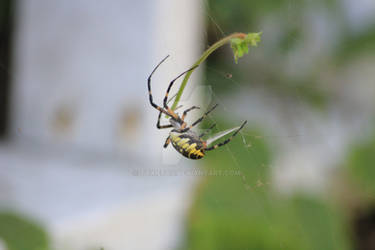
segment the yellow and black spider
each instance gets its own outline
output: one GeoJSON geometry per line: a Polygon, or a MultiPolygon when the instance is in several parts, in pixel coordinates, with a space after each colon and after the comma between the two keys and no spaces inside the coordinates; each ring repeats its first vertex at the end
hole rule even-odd
{"type": "MultiPolygon", "coordinates": [[[[194,67],[184,72],[171,81],[166,92],[163,103],[164,108],[159,106],[154,103],[151,91],[151,77],[157,69],[169,56],[168,55],[155,67],[148,78],[148,84],[149,98],[151,105],[159,111],[158,121],[156,125],[158,129],[173,128],[165,141],[164,148],[166,148],[171,141],[175,149],[184,156],[190,159],[200,159],[204,156],[206,151],[210,151],[226,144],[231,141],[236,134],[243,128],[247,121],[246,121],[226,140],[213,146],[207,147],[207,141],[202,139],[208,131],[207,131],[199,135],[190,129],[201,122],[206,116],[218,106],[218,104],[215,105],[210,109],[200,118],[189,126],[187,124],[184,120],[188,112],[195,109],[199,109],[200,107],[194,106],[184,111],[180,118],[167,104],[168,95],[171,88],[175,81],[182,76],[196,67],[194,67]],[[171,124],[164,125],[160,125],[160,120],[163,113],[170,117],[169,122],[171,124]]],[[[208,130],[212,129],[215,125],[214,123],[208,130]]]]}

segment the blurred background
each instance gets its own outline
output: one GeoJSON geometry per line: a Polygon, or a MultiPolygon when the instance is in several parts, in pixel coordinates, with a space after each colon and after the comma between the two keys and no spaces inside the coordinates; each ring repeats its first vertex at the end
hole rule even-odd
{"type": "Polygon", "coordinates": [[[92,1],[2,0],[0,6],[0,250],[40,249],[116,249],[351,249],[366,250],[375,249],[375,72],[375,2],[370,0],[285,0],[279,1],[225,0],[92,1]],[[235,65],[229,44],[215,51],[193,75],[185,90],[181,104],[185,107],[200,104],[202,109],[189,115],[188,121],[200,116],[208,106],[219,103],[219,108],[202,123],[200,130],[217,123],[211,134],[237,126],[247,119],[248,124],[232,142],[207,154],[202,160],[192,161],[181,157],[171,146],[165,150],[162,146],[169,131],[156,130],[157,112],[148,102],[146,79],[156,64],[169,53],[170,57],[153,76],[152,88],[155,102],[160,104],[169,81],[190,67],[210,45],[234,32],[256,32],[262,31],[262,41],[235,65]]]}

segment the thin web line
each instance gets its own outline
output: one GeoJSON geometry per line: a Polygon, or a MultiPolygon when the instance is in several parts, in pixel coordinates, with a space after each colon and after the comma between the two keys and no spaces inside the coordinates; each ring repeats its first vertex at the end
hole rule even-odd
{"type": "MultiPolygon", "coordinates": [[[[231,73],[222,71],[209,66],[206,66],[207,69],[212,72],[219,75],[224,79],[227,81],[229,81],[237,86],[240,91],[238,92],[244,92],[249,91],[249,86],[247,87],[240,83],[234,79],[233,78],[231,73]]],[[[252,136],[258,139],[263,138],[299,138],[315,136],[325,136],[322,134],[318,133],[314,133],[314,135],[310,134],[297,134],[275,135],[261,135],[263,136],[255,135],[251,135],[241,131],[241,133],[246,135],[248,136],[252,136]]],[[[301,95],[297,85],[294,89],[294,93],[295,99],[296,101],[302,104],[304,103],[301,96],[301,95]]],[[[232,112],[231,111],[227,109],[224,106],[224,110],[228,112],[232,112]]],[[[212,94],[218,99],[218,98],[212,90],[212,94]]],[[[206,78],[205,82],[208,82],[208,79],[206,78]]],[[[213,86],[216,84],[210,84],[213,86]]],[[[308,123],[311,124],[313,123],[308,123]]]]}
{"type": "MultiPolygon", "coordinates": [[[[258,139],[265,138],[276,138],[278,137],[295,138],[307,136],[299,134],[293,135],[275,135],[263,136],[253,135],[240,131],[239,133],[242,139],[242,142],[245,147],[245,149],[248,153],[249,157],[252,157],[255,162],[257,166],[261,166],[259,160],[256,155],[251,152],[253,148],[252,149],[251,142],[247,142],[246,136],[253,137],[258,139]]],[[[241,175],[241,179],[244,185],[246,191],[253,190],[249,184],[244,173],[242,173],[240,165],[237,159],[234,154],[231,150],[229,145],[225,145],[226,149],[230,155],[235,167],[240,171],[241,175]]],[[[219,75],[237,86],[242,90],[244,89],[244,86],[236,81],[231,77],[232,75],[210,67],[206,67],[211,71],[219,75]]],[[[294,19],[293,13],[293,1],[291,0],[288,5],[287,10],[288,13],[287,22],[293,24],[292,19],[294,19]]],[[[277,235],[275,231],[272,226],[272,222],[264,210],[266,209],[260,209],[263,211],[264,217],[269,226],[270,230],[272,231],[273,235],[277,235]]],[[[210,21],[215,25],[222,35],[224,35],[224,32],[212,16],[206,13],[210,21]]],[[[254,202],[258,208],[266,208],[267,205],[262,205],[258,197],[253,196],[254,202]]],[[[299,220],[298,227],[299,231],[304,233],[304,237],[307,238],[309,237],[307,232],[305,231],[301,221],[299,220]]],[[[297,102],[302,103],[301,96],[297,88],[296,87],[295,92],[297,98],[297,102]]],[[[266,200],[270,205],[272,201],[271,197],[266,196],[266,200]]],[[[220,103],[221,105],[226,112],[230,112],[221,101],[220,103]]],[[[285,244],[283,239],[279,239],[281,245],[283,248],[285,244]]],[[[213,95],[219,102],[220,100],[212,90],[213,95]]],[[[258,170],[258,180],[261,180],[260,172],[258,170]]],[[[209,116],[209,119],[213,120],[211,116],[209,116]]],[[[298,38],[292,38],[294,41],[298,38]]],[[[262,182],[265,184],[270,184],[268,183],[264,183],[265,181],[262,182]]],[[[270,179],[270,176],[266,177],[270,179]]],[[[269,170],[272,171],[272,169],[269,170]]]]}
{"type": "MultiPolygon", "coordinates": [[[[218,23],[212,16],[209,12],[210,12],[210,6],[208,5],[208,1],[203,1],[204,5],[202,7],[202,12],[208,17],[209,21],[210,22],[214,25],[216,29],[215,30],[216,39],[218,40],[225,36],[225,33],[218,23]],[[220,35],[218,35],[217,31],[219,31],[220,35]]],[[[207,32],[206,30],[205,33],[206,37],[208,37],[207,32]]],[[[207,46],[208,47],[209,47],[208,43],[207,46]]]]}
{"type": "Polygon", "coordinates": [[[225,33],[224,32],[218,24],[210,14],[209,15],[207,10],[206,13],[210,20],[220,32],[224,37],[225,35],[225,33]]]}
{"type": "MultiPolygon", "coordinates": [[[[233,162],[234,162],[235,168],[239,171],[241,178],[241,180],[243,184],[246,191],[250,191],[251,190],[255,191],[255,184],[253,188],[251,186],[248,182],[246,176],[241,170],[240,164],[239,164],[237,159],[234,154],[231,150],[229,145],[227,144],[228,145],[224,145],[226,149],[230,155],[233,162]]],[[[272,225],[272,223],[268,217],[266,212],[264,211],[267,211],[266,207],[261,205],[261,203],[258,198],[254,194],[251,198],[257,201],[252,203],[257,205],[255,206],[258,206],[258,210],[263,212],[263,215],[265,219],[269,226],[269,228],[273,233],[273,235],[276,235],[272,225]]],[[[248,144],[244,138],[242,134],[241,136],[245,145],[246,145],[248,144]]],[[[209,119],[215,123],[217,123],[216,120],[209,116],[209,119]]],[[[247,148],[247,146],[245,146],[246,150],[251,154],[251,153],[247,148]]],[[[255,160],[258,166],[259,162],[256,158],[255,160]]],[[[268,197],[268,203],[271,203],[271,201],[268,197]]],[[[283,247],[283,242],[279,242],[283,247]]],[[[258,179],[260,179],[259,172],[258,174],[258,179]]],[[[219,127],[217,128],[221,130],[219,127]]],[[[217,199],[216,202],[218,203],[217,199]]]]}

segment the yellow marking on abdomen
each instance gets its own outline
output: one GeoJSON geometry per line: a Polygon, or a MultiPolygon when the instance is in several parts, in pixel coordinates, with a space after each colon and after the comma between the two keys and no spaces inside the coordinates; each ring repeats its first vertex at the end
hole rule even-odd
{"type": "Polygon", "coordinates": [[[184,146],[182,145],[186,143],[190,140],[189,138],[186,138],[182,139],[176,144],[180,147],[184,146]]]}
{"type": "Polygon", "coordinates": [[[179,136],[175,135],[171,134],[173,135],[170,135],[170,137],[172,141],[177,143],[177,142],[181,140],[181,138],[179,136]]]}
{"type": "Polygon", "coordinates": [[[195,148],[193,149],[188,153],[188,157],[192,156],[191,155],[191,154],[195,154],[195,153],[197,150],[195,148]]]}
{"type": "Polygon", "coordinates": [[[203,158],[204,155],[202,151],[201,150],[197,150],[196,154],[199,156],[202,156],[203,158]]]}
{"type": "Polygon", "coordinates": [[[195,143],[191,144],[186,150],[188,153],[189,151],[188,156],[189,158],[190,156],[190,155],[195,153],[197,150],[196,148],[197,144],[195,143]]]}
{"type": "Polygon", "coordinates": [[[198,150],[194,149],[188,154],[189,159],[190,158],[192,158],[189,156],[193,155],[203,157],[204,156],[203,152],[199,149],[198,150]]]}
{"type": "Polygon", "coordinates": [[[193,148],[194,150],[197,145],[198,144],[194,143],[190,145],[186,150],[187,151],[191,151],[193,148]]]}

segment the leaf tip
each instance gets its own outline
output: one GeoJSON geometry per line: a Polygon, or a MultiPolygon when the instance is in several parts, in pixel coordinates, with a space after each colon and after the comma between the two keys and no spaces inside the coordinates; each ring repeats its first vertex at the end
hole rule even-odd
{"type": "Polygon", "coordinates": [[[247,35],[231,39],[231,47],[233,51],[234,55],[235,62],[236,64],[238,63],[238,59],[249,52],[249,46],[252,46],[257,47],[258,43],[262,40],[261,39],[262,32],[258,32],[256,33],[248,33],[247,35]]]}

